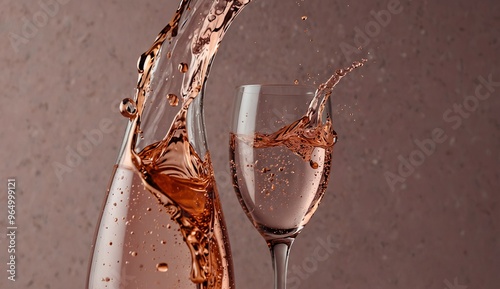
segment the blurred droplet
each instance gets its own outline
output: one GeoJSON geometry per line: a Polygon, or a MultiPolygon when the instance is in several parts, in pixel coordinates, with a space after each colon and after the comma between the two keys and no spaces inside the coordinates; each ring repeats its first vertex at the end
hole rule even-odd
{"type": "Polygon", "coordinates": [[[168,264],[166,263],[159,263],[156,265],[157,271],[162,272],[167,272],[168,270],[168,264]]]}

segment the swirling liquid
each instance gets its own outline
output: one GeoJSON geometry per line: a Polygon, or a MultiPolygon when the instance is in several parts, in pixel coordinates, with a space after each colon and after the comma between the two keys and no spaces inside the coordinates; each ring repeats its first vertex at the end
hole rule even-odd
{"type": "MultiPolygon", "coordinates": [[[[139,74],[135,99],[125,99],[121,105],[121,113],[131,120],[126,152],[147,190],[152,193],[169,214],[171,219],[176,222],[191,254],[192,264],[190,280],[200,288],[225,288],[235,286],[224,282],[231,273],[227,263],[229,247],[226,238],[213,229],[225,225],[219,221],[221,215],[219,201],[215,185],[213,171],[208,152],[203,156],[198,155],[190,140],[190,133],[187,128],[188,109],[200,94],[207,78],[212,61],[226,30],[237,15],[250,1],[246,0],[238,1],[197,1],[183,0],[172,19],[159,34],[150,48],[140,56],[138,63],[139,74]],[[157,100],[159,93],[167,97],[162,100],[175,107],[179,105],[179,109],[163,138],[142,148],[138,145],[143,138],[143,118],[153,102],[157,100]],[[168,74],[173,71],[168,67],[175,67],[182,76],[175,79],[168,74]],[[188,19],[201,16],[197,21],[188,19]],[[164,91],[164,87],[169,87],[170,91],[164,91]]],[[[320,120],[316,118],[318,109],[311,106],[307,118],[299,121],[300,126],[307,124],[309,134],[316,130],[310,128],[320,120]]],[[[320,89],[315,103],[321,107],[320,95],[324,96],[329,87],[333,88],[334,84],[320,89]]],[[[294,139],[284,134],[278,133],[285,138],[278,141],[285,144],[294,143],[294,139]]],[[[330,84],[341,79],[343,75],[336,72],[336,78],[330,84]]],[[[330,135],[326,135],[330,145],[334,138],[330,135]]],[[[300,152],[307,158],[308,151],[300,152]]]]}

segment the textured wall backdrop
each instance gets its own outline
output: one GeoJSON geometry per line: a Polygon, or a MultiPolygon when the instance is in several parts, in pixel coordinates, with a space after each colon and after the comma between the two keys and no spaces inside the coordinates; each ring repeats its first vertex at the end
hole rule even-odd
{"type": "MultiPolygon", "coordinates": [[[[335,147],[333,172],[326,196],[315,216],[294,244],[290,262],[290,288],[413,289],[496,289],[500,284],[500,175],[500,41],[500,2],[495,0],[455,1],[378,0],[374,1],[324,0],[255,0],[242,13],[230,29],[217,56],[210,78],[205,106],[208,137],[232,244],[237,285],[239,289],[272,288],[271,263],[265,243],[245,217],[234,195],[228,176],[228,121],[235,86],[247,83],[321,83],[336,69],[362,57],[370,59],[367,65],[344,80],[334,92],[335,126],[341,140],[335,147]],[[317,256],[318,247],[327,255],[317,256]]],[[[126,123],[117,110],[117,102],[132,94],[136,79],[136,60],[170,18],[178,4],[175,0],[78,1],[64,0],[2,0],[0,4],[0,88],[0,124],[0,242],[0,288],[84,288],[92,240],[110,176],[126,123]],[[8,281],[7,178],[15,178],[17,187],[16,240],[17,274],[16,282],[8,281]],[[70,169],[58,174],[54,167],[68,165],[67,154],[78,147],[91,130],[100,130],[104,137],[70,169]]]]}

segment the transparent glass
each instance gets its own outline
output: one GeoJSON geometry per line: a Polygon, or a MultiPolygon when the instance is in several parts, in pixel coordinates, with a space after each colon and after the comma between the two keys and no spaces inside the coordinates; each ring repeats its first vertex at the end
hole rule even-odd
{"type": "MultiPolygon", "coordinates": [[[[191,280],[192,272],[192,256],[190,252],[178,225],[172,218],[166,207],[159,203],[156,197],[144,187],[141,178],[134,167],[130,165],[129,154],[123,149],[117,164],[114,169],[103,209],[94,243],[93,254],[90,268],[87,289],[106,288],[210,288],[195,283],[191,280]]],[[[212,231],[214,240],[224,240],[215,244],[218,248],[219,256],[208,256],[209,259],[216,258],[223,273],[222,286],[212,288],[234,288],[234,282],[230,249],[225,225],[216,187],[211,195],[213,204],[213,216],[212,231]]],[[[195,147],[207,151],[201,101],[196,105],[192,105],[190,109],[194,110],[188,120],[192,126],[200,126],[192,132],[197,134],[194,140],[200,140],[195,147]]],[[[130,141],[126,137],[124,142],[130,141]]],[[[129,147],[124,143],[124,148],[129,147]]]]}
{"type": "MultiPolygon", "coordinates": [[[[295,122],[304,118],[315,91],[313,87],[293,85],[245,85],[238,89],[234,106],[230,140],[230,156],[234,187],[241,205],[250,221],[266,240],[272,255],[275,274],[275,289],[286,289],[286,276],[288,255],[294,239],[308,222],[318,206],[325,192],[329,175],[332,149],[323,147],[312,147],[311,158],[307,160],[296,152],[307,144],[299,142],[288,146],[280,143],[282,135],[271,141],[261,141],[288,126],[287,131],[293,130],[295,122]]],[[[322,112],[326,115],[331,115],[331,107],[328,102],[322,112]]]]}
{"type": "MultiPolygon", "coordinates": [[[[209,233],[193,236],[186,236],[187,230],[182,231],[181,226],[187,227],[192,224],[179,224],[179,214],[188,215],[185,211],[172,211],[173,206],[160,202],[159,198],[144,186],[144,176],[139,174],[132,159],[145,148],[164,139],[177,116],[182,103],[177,106],[168,104],[166,94],[173,92],[182,100],[182,83],[187,81],[177,69],[177,64],[183,62],[190,63],[190,50],[195,29],[203,20],[214,1],[208,0],[196,0],[194,1],[182,1],[177,15],[182,15],[175,30],[160,51],[158,64],[152,67],[146,74],[151,77],[151,83],[148,87],[146,100],[135,107],[130,108],[128,124],[117,162],[113,170],[104,205],[96,233],[87,283],[87,289],[115,288],[119,289],[138,288],[187,288],[191,289],[212,288],[234,288],[234,281],[231,254],[223,215],[208,153],[203,112],[204,84],[189,106],[185,125],[190,146],[203,161],[209,177],[207,188],[203,193],[190,178],[183,181],[183,187],[172,185],[168,192],[162,192],[166,196],[175,196],[183,201],[183,206],[197,207],[196,200],[202,199],[210,210],[203,216],[210,216],[209,233]],[[211,272],[206,279],[200,279],[200,270],[193,265],[195,259],[208,259],[208,268],[200,268],[211,272]],[[185,240],[194,238],[203,239],[209,244],[207,251],[202,247],[193,248],[193,242],[189,243],[185,240]],[[134,133],[140,123],[140,136],[135,138],[134,133]],[[187,196],[195,195],[192,201],[187,196]],[[197,250],[203,251],[200,255],[197,250]]],[[[183,158],[180,152],[171,163],[176,163],[178,157],[183,158]]],[[[134,100],[128,100],[128,103],[138,102],[137,94],[134,100]]],[[[138,87],[142,84],[140,78],[138,87]]]]}

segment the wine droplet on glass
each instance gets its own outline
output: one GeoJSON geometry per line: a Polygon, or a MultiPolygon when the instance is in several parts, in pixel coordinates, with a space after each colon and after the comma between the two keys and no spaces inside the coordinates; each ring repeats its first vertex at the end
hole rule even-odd
{"type": "Polygon", "coordinates": [[[157,271],[162,272],[167,272],[168,270],[168,264],[166,263],[158,263],[156,267],[157,269],[157,271]]]}
{"type": "Polygon", "coordinates": [[[170,105],[171,106],[173,107],[178,106],[179,102],[179,99],[177,95],[173,94],[167,94],[167,99],[170,105]]]}
{"type": "Polygon", "coordinates": [[[178,66],[178,68],[181,73],[185,73],[187,72],[189,67],[188,68],[188,64],[184,63],[180,63],[178,66]]]}
{"type": "Polygon", "coordinates": [[[124,116],[130,119],[134,118],[135,117],[137,113],[137,109],[136,104],[133,100],[129,98],[126,98],[121,101],[119,109],[120,109],[120,113],[124,116]]]}

